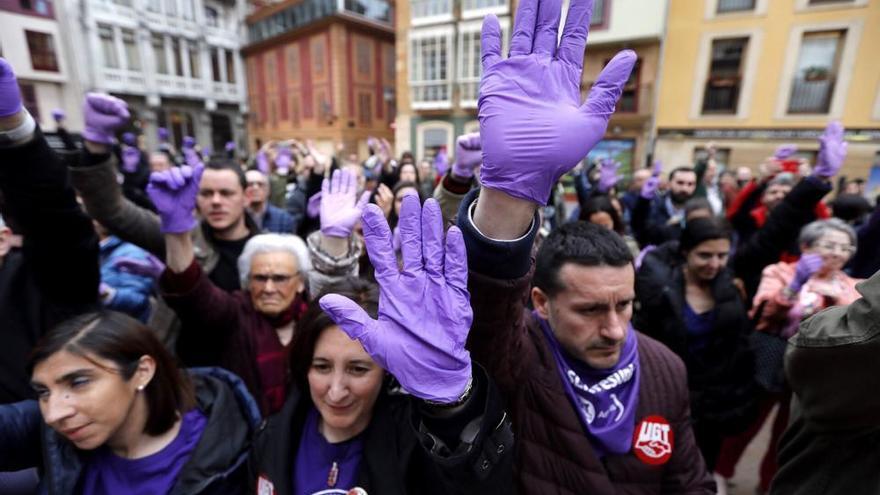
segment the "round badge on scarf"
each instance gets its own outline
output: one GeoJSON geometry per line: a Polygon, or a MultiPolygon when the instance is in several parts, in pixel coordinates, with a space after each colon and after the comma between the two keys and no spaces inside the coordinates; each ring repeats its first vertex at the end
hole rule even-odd
{"type": "Polygon", "coordinates": [[[646,416],[637,426],[633,434],[633,452],[644,463],[657,466],[665,464],[671,456],[674,444],[674,435],[670,423],[661,416],[646,416]]]}

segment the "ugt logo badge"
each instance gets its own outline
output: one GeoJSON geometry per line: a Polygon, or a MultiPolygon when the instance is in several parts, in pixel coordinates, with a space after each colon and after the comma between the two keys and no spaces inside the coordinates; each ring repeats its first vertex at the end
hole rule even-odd
{"type": "Polygon", "coordinates": [[[643,462],[650,465],[661,465],[666,463],[671,456],[674,443],[674,436],[671,426],[667,420],[660,416],[648,416],[637,425],[633,437],[633,450],[636,456],[643,462]]]}

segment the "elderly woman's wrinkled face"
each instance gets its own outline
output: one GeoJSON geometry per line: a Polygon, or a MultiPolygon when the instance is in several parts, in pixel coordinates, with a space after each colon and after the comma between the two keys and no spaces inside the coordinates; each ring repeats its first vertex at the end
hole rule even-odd
{"type": "Polygon", "coordinates": [[[823,266],[819,273],[830,273],[841,270],[848,260],[854,254],[855,250],[849,236],[844,232],[837,230],[830,230],[825,233],[808,248],[807,252],[820,254],[823,259],[823,266]]]}
{"type": "Polygon", "coordinates": [[[252,303],[257,311],[268,316],[276,316],[289,308],[297,295],[304,290],[303,276],[299,271],[297,260],[292,253],[280,251],[279,252],[259,253],[255,254],[252,259],[248,283],[248,287],[252,303]]]}

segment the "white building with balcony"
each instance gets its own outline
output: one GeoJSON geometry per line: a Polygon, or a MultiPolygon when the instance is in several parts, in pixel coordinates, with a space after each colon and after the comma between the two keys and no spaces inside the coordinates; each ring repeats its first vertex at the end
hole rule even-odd
{"type": "Polygon", "coordinates": [[[176,146],[187,135],[195,136],[199,143],[220,151],[228,140],[235,140],[242,150],[245,144],[244,115],[248,112],[243,66],[238,51],[244,40],[244,19],[246,8],[245,0],[63,0],[67,28],[72,64],[85,91],[105,91],[128,101],[135,124],[145,136],[148,148],[156,147],[158,127],[167,127],[176,146]]]}

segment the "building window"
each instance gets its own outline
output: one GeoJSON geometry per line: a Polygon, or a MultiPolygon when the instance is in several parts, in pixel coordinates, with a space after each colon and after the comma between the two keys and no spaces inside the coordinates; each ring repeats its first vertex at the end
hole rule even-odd
{"type": "Polygon", "coordinates": [[[160,0],[147,0],[147,3],[146,7],[148,11],[157,13],[160,12],[161,8],[160,4],[160,0]]]}
{"type": "MultiPolygon", "coordinates": [[[[726,168],[730,163],[731,148],[721,148],[715,147],[715,161],[717,165],[726,168]]],[[[692,163],[696,163],[708,159],[708,150],[704,147],[696,147],[694,150],[692,163]]]]}
{"type": "Polygon", "coordinates": [[[430,104],[442,104],[447,107],[450,103],[451,95],[449,65],[449,58],[452,52],[452,35],[451,31],[447,34],[441,34],[416,38],[411,41],[410,84],[412,89],[411,93],[413,103],[430,104]]]}
{"type": "Polygon", "coordinates": [[[373,116],[372,118],[373,111],[373,99],[371,94],[362,92],[358,96],[358,114],[359,122],[364,125],[372,125],[373,116]]]}
{"type": "Polygon", "coordinates": [[[123,29],[121,32],[126,55],[126,61],[128,70],[135,71],[140,71],[142,68],[138,46],[136,40],[136,34],[134,31],[123,29]]]}
{"type": "Polygon", "coordinates": [[[213,48],[210,50],[211,56],[212,78],[214,82],[221,82],[221,73],[219,63],[219,56],[220,48],[213,48]]]}
{"type": "Polygon", "coordinates": [[[228,83],[233,84],[236,82],[234,56],[234,52],[230,50],[225,50],[226,74],[228,83]]]}
{"type": "Polygon", "coordinates": [[[21,9],[26,10],[32,10],[32,4],[30,0],[19,0],[19,4],[21,9]]]}
{"type": "Polygon", "coordinates": [[[30,55],[33,70],[38,70],[55,72],[59,72],[58,62],[56,56],[53,38],[51,34],[35,31],[25,30],[26,39],[30,55]]]}
{"type": "Polygon", "coordinates": [[[298,92],[290,96],[289,101],[290,117],[290,121],[294,126],[298,126],[300,123],[300,96],[298,92]]]}
{"type": "Polygon", "coordinates": [[[105,67],[114,69],[119,68],[119,62],[115,42],[113,29],[110,26],[98,24],[98,31],[104,59],[104,65],[105,67]]]}
{"type": "Polygon", "coordinates": [[[418,130],[421,134],[420,139],[422,148],[419,150],[421,159],[431,159],[443,148],[447,148],[452,139],[451,133],[452,131],[452,126],[443,126],[435,124],[423,127],[418,130]]]}
{"type": "Polygon", "coordinates": [[[393,12],[387,0],[345,0],[345,9],[372,19],[387,22],[391,22],[393,12]]]}
{"type": "Polygon", "coordinates": [[[175,16],[177,13],[177,0],[166,0],[166,14],[171,16],[175,16]]]}
{"type": "Polygon", "coordinates": [[[411,13],[412,19],[448,15],[452,15],[452,0],[412,0],[411,5],[411,13]]]}
{"type": "Polygon", "coordinates": [[[205,21],[207,26],[212,27],[219,27],[219,15],[217,9],[210,7],[206,6],[204,10],[205,21]]]}
{"type": "Polygon", "coordinates": [[[623,88],[620,99],[618,100],[616,112],[624,113],[636,113],[639,109],[638,101],[639,97],[641,59],[637,59],[629,78],[623,88]]]}
{"type": "Polygon", "coordinates": [[[113,3],[126,7],[133,7],[133,5],[132,0],[113,0],[113,3]]]}
{"type": "Polygon", "coordinates": [[[325,67],[325,44],[323,38],[317,38],[312,40],[311,45],[311,54],[313,61],[313,69],[316,76],[324,77],[325,67]]]}
{"type": "Polygon", "coordinates": [[[175,74],[178,76],[184,76],[182,59],[181,44],[178,38],[172,38],[172,50],[174,59],[175,69],[175,74]]]}
{"type": "Polygon", "coordinates": [[[384,78],[389,81],[395,80],[395,75],[396,71],[395,67],[396,61],[394,45],[390,44],[384,47],[383,64],[384,78]]]}
{"type": "Polygon", "coordinates": [[[356,56],[357,72],[364,77],[369,78],[371,73],[372,43],[363,39],[356,43],[356,56]]]}
{"type": "Polygon", "coordinates": [[[19,86],[22,100],[22,104],[32,116],[36,122],[40,122],[40,117],[39,108],[37,99],[35,86],[31,84],[20,83],[19,86]]]}
{"type": "Polygon", "coordinates": [[[156,71],[160,74],[168,74],[168,68],[165,49],[164,37],[162,35],[154,34],[151,37],[151,42],[155,64],[156,71]]]}
{"type": "Polygon", "coordinates": [[[810,6],[819,5],[831,4],[840,3],[853,3],[854,0],[809,0],[809,2],[808,2],[810,6]]]}
{"type": "Polygon", "coordinates": [[[718,0],[717,9],[717,13],[722,14],[720,13],[738,12],[755,10],[755,0],[718,0]]]}
{"type": "Polygon", "coordinates": [[[846,31],[834,31],[812,32],[804,33],[793,82],[788,111],[792,113],[828,113],[834,88],[846,31]]]}
{"type": "Polygon", "coordinates": [[[507,0],[462,0],[462,10],[468,10],[487,9],[489,8],[507,6],[507,0]]]}
{"type": "Polygon", "coordinates": [[[288,84],[293,84],[295,85],[300,83],[300,52],[299,43],[286,47],[286,58],[287,80],[288,84]]]}
{"type": "Polygon", "coordinates": [[[196,79],[201,79],[201,62],[200,51],[196,41],[187,40],[189,54],[190,74],[191,78],[196,79]]]}
{"type": "Polygon", "coordinates": [[[169,112],[170,129],[175,143],[179,145],[182,141],[184,136],[195,136],[193,117],[187,113],[176,111],[169,112]]]}
{"type": "Polygon", "coordinates": [[[712,42],[711,59],[708,78],[706,82],[703,99],[702,112],[706,114],[718,113],[723,114],[736,114],[742,77],[742,64],[749,38],[731,38],[729,39],[717,39],[712,42]]]}
{"type": "Polygon", "coordinates": [[[469,106],[475,106],[478,94],[479,84],[481,73],[481,44],[479,31],[460,31],[459,38],[459,45],[460,49],[459,62],[458,81],[460,92],[460,98],[462,105],[469,106]]]}
{"type": "Polygon", "coordinates": [[[610,0],[594,0],[590,22],[590,26],[591,28],[607,26],[607,20],[610,0]]]}

